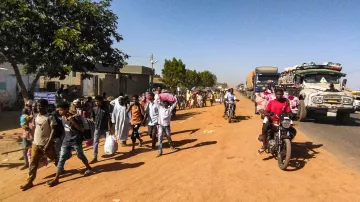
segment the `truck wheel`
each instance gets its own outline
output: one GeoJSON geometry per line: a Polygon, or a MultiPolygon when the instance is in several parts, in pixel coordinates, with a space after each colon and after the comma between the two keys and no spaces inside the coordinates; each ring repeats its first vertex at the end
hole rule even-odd
{"type": "Polygon", "coordinates": [[[297,120],[301,122],[305,121],[307,116],[307,111],[306,109],[304,100],[300,100],[300,103],[298,109],[298,118],[297,120]]]}
{"type": "Polygon", "coordinates": [[[340,122],[341,124],[346,125],[350,123],[351,121],[350,117],[350,113],[338,113],[336,117],[336,120],[340,122]]]}

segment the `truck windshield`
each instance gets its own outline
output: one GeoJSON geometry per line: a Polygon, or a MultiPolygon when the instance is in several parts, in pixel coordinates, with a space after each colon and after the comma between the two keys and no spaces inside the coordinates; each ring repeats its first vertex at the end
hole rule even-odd
{"type": "Polygon", "coordinates": [[[274,83],[278,83],[279,76],[277,75],[261,75],[263,76],[258,76],[258,80],[259,82],[257,83],[268,83],[269,79],[270,80],[274,81],[274,83]]]}
{"type": "Polygon", "coordinates": [[[330,83],[339,84],[339,80],[340,76],[336,75],[322,74],[314,74],[310,75],[306,75],[304,79],[306,83],[330,83]]]}

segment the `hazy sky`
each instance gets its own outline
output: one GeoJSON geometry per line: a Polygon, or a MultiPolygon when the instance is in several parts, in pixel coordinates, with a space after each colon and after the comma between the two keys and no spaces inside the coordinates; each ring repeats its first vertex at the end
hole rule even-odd
{"type": "Polygon", "coordinates": [[[343,71],[348,74],[348,86],[360,89],[360,0],[219,0],[113,0],[112,8],[119,18],[118,32],[123,35],[124,40],[116,46],[133,57],[128,60],[129,64],[150,66],[149,54],[154,53],[155,59],[160,60],[155,65],[156,73],[161,74],[164,59],[181,58],[188,69],[209,70],[216,74],[220,82],[227,82],[233,86],[245,80],[246,75],[257,66],[266,65],[278,66],[282,70],[286,67],[293,66],[300,63],[311,61],[321,63],[325,61],[337,62],[343,64],[343,71]]]}

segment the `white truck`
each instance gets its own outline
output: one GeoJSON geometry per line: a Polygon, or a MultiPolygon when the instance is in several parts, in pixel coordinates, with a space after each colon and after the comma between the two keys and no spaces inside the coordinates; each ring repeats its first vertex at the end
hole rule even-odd
{"type": "Polygon", "coordinates": [[[340,122],[344,124],[348,123],[350,120],[350,115],[354,110],[353,106],[354,98],[351,93],[344,90],[347,79],[341,79],[347,75],[341,72],[342,68],[341,64],[328,62],[321,64],[317,64],[313,63],[304,63],[288,69],[281,74],[281,78],[279,80],[279,84],[285,88],[290,88],[287,91],[299,97],[300,101],[299,103],[297,116],[299,121],[304,121],[310,118],[316,119],[319,116],[324,116],[335,117],[340,122]]]}

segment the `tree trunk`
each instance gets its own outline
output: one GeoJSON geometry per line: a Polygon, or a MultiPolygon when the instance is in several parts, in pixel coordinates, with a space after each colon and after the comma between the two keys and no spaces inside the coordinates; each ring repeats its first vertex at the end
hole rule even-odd
{"type": "Polygon", "coordinates": [[[21,77],[21,74],[18,66],[16,62],[12,61],[11,60],[11,64],[14,70],[15,74],[15,76],[19,85],[24,101],[25,104],[29,99],[29,95],[25,85],[21,77]]]}
{"type": "Polygon", "coordinates": [[[32,95],[33,94],[37,83],[41,75],[39,71],[36,75],[36,76],[33,81],[29,89],[29,91],[32,95]]]}

